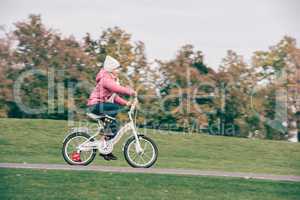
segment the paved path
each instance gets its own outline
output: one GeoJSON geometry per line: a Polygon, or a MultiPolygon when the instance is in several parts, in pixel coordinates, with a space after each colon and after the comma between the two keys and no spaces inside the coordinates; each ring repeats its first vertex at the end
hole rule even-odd
{"type": "Polygon", "coordinates": [[[146,169],[142,168],[118,167],[102,166],[98,165],[82,166],[72,166],[64,164],[35,164],[13,163],[0,163],[0,168],[10,168],[31,169],[35,169],[58,170],[63,170],[86,171],[93,171],[106,172],[129,173],[136,173],[159,174],[168,174],[181,175],[202,176],[206,176],[229,177],[235,177],[248,179],[252,178],[253,179],[259,179],[281,181],[291,181],[300,182],[300,176],[276,175],[267,174],[245,173],[234,172],[212,171],[208,171],[185,169],[178,169],[156,168],[150,168],[146,169]]]}

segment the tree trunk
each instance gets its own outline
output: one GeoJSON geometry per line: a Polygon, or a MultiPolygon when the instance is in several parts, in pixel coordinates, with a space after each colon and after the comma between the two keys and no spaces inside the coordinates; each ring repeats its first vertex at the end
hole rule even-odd
{"type": "Polygon", "coordinates": [[[298,133],[297,122],[295,120],[291,120],[293,121],[290,121],[290,126],[288,130],[288,141],[293,142],[298,142],[298,133]]]}
{"type": "Polygon", "coordinates": [[[295,105],[291,107],[293,108],[292,111],[292,119],[289,120],[288,133],[288,141],[293,142],[298,142],[299,140],[299,123],[300,121],[299,116],[300,118],[299,112],[296,111],[296,107],[295,105]]]}

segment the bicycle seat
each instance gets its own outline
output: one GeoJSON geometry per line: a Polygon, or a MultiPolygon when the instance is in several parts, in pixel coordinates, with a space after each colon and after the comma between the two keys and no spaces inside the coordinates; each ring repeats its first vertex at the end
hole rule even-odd
{"type": "Polygon", "coordinates": [[[93,113],[86,113],[86,115],[92,119],[96,120],[108,118],[109,119],[115,120],[116,119],[106,114],[97,115],[93,113]]]}

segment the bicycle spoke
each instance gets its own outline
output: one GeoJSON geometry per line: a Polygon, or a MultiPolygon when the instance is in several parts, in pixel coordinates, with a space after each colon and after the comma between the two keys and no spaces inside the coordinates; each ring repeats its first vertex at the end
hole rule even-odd
{"type": "Polygon", "coordinates": [[[135,160],[138,156],[138,155],[137,153],[133,159],[134,162],[135,160]]]}
{"type": "Polygon", "coordinates": [[[142,155],[140,155],[140,157],[144,162],[144,164],[147,163],[144,159],[142,155]]]}
{"type": "Polygon", "coordinates": [[[143,150],[146,151],[147,147],[147,143],[148,145],[147,141],[144,146],[143,150]]]}
{"type": "MultiPolygon", "coordinates": [[[[141,156],[139,154],[138,159],[139,157],[139,161],[141,161],[141,156]]],[[[140,164],[139,162],[138,164],[140,164]]]]}
{"type": "Polygon", "coordinates": [[[151,148],[152,149],[148,149],[148,151],[144,151],[144,153],[151,153],[152,154],[153,153],[153,149],[151,148]]]}
{"type": "Polygon", "coordinates": [[[75,147],[77,147],[79,143],[79,141],[75,141],[74,143],[75,147]]]}
{"type": "Polygon", "coordinates": [[[129,149],[129,153],[130,152],[136,153],[135,149],[129,149]]]}
{"type": "Polygon", "coordinates": [[[144,153],[143,155],[145,155],[147,157],[151,159],[151,158],[148,154],[144,153]]]}
{"type": "Polygon", "coordinates": [[[133,156],[135,157],[131,160],[135,161],[136,158],[137,160],[138,156],[137,154],[136,156],[133,156]]]}

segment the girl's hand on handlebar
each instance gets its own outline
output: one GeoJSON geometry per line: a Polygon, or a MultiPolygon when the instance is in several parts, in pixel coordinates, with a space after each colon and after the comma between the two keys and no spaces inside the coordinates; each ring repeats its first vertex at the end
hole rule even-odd
{"type": "Polygon", "coordinates": [[[126,105],[126,106],[130,107],[132,104],[132,102],[128,101],[126,105]]]}

